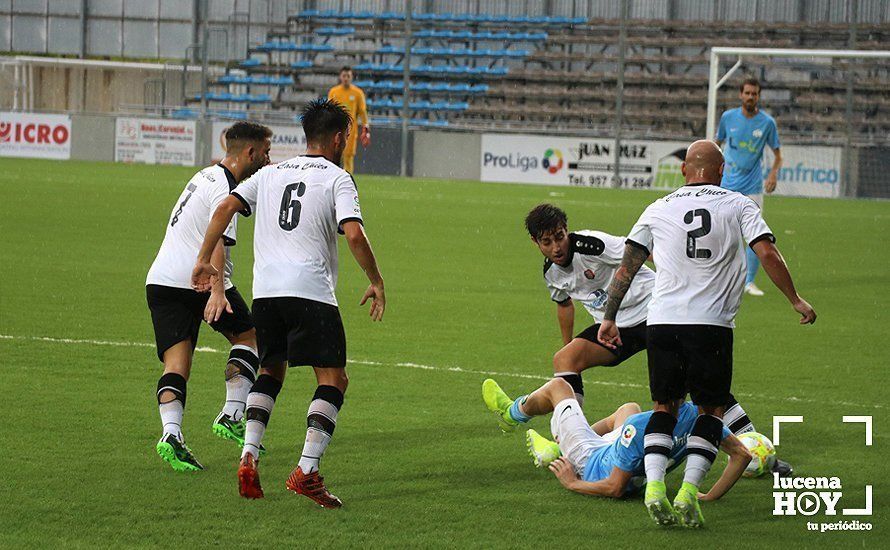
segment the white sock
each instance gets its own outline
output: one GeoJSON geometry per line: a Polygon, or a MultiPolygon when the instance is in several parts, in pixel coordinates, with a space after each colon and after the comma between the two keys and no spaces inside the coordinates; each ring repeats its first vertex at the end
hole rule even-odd
{"type": "Polygon", "coordinates": [[[686,464],[684,476],[684,481],[698,487],[710,469],[712,462],[702,455],[696,454],[689,454],[686,460],[686,464]]]}
{"type": "Polygon", "coordinates": [[[647,453],[644,457],[644,462],[647,480],[648,482],[655,481],[664,481],[668,459],[668,456],[658,453],[647,453]]]}
{"type": "Polygon", "coordinates": [[[338,410],[332,403],[322,399],[312,399],[307,415],[308,425],[299,465],[305,475],[318,470],[320,459],[323,455],[332,437],[333,430],[336,425],[338,410]]]}
{"type": "MultiPolygon", "coordinates": [[[[713,462],[716,458],[718,450],[714,445],[700,436],[692,435],[687,439],[687,448],[689,452],[687,456],[684,477],[684,481],[698,487],[710,469],[713,462]]],[[[715,420],[719,422],[720,418],[715,420]]]]}
{"type": "MultiPolygon", "coordinates": [[[[261,443],[266,427],[266,422],[256,419],[247,419],[245,433],[245,441],[242,454],[242,457],[249,453],[256,459],[259,455],[259,451],[261,443]]],[[[265,412],[266,419],[271,414],[275,401],[273,398],[266,394],[258,392],[250,392],[246,400],[247,409],[257,409],[261,412],[265,412]]]]}
{"type": "Polygon", "coordinates": [[[181,428],[184,410],[182,402],[176,399],[166,403],[159,404],[159,410],[163,427],[163,436],[170,434],[174,435],[178,440],[182,441],[181,428]]]}
{"type": "Polygon", "coordinates": [[[237,421],[241,419],[246,408],[246,403],[248,395],[253,384],[249,379],[241,375],[237,375],[226,381],[226,402],[221,412],[237,421]]]}

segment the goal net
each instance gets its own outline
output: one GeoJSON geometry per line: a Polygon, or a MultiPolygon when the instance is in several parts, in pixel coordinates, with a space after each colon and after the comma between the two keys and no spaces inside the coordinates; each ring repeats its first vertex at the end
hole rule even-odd
{"type": "MultiPolygon", "coordinates": [[[[796,196],[841,197],[890,197],[890,87],[890,50],[810,50],[715,47],[711,49],[707,117],[707,137],[715,138],[721,112],[740,106],[739,86],[746,77],[753,76],[761,82],[760,108],[776,119],[784,164],[778,174],[777,194],[796,196]]],[[[762,167],[765,176],[773,165],[773,154],[766,147],[762,167]]]]}

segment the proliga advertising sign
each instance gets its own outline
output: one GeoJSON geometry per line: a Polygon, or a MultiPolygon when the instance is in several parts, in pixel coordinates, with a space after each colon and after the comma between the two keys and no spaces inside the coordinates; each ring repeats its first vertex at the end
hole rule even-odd
{"type": "MultiPolygon", "coordinates": [[[[613,187],[615,150],[613,139],[502,134],[484,134],[482,138],[481,179],[487,181],[596,187],[613,187]]],[[[782,147],[783,166],[778,175],[777,195],[814,197],[840,197],[841,148],[836,147],[788,145],[782,147]]],[[[624,140],[621,146],[621,187],[628,188],[671,190],[683,185],[684,181],[680,168],[685,151],[691,141],[624,140]]],[[[772,157],[768,148],[764,154],[763,167],[765,180],[772,164],[772,157]]]]}
{"type": "MultiPolygon", "coordinates": [[[[615,153],[614,140],[603,138],[557,137],[505,134],[483,134],[482,139],[481,180],[490,181],[596,187],[609,187],[613,186],[615,153]]],[[[680,172],[681,154],[689,144],[685,142],[637,140],[625,140],[620,147],[621,169],[621,187],[671,189],[683,184],[680,172]]]]}
{"type": "MultiPolygon", "coordinates": [[[[300,126],[269,125],[273,133],[271,143],[270,158],[273,163],[281,162],[305,153],[306,149],[306,141],[304,132],[300,126]]],[[[212,156],[215,161],[221,160],[225,154],[225,141],[224,132],[233,124],[226,122],[213,122],[213,143],[212,156]]]]}
{"type": "Polygon", "coordinates": [[[66,115],[43,114],[14,112],[0,112],[0,156],[57,159],[70,159],[71,129],[71,118],[66,115]]]}
{"type": "Polygon", "coordinates": [[[193,166],[196,162],[195,155],[195,121],[186,121],[119,117],[116,121],[115,162],[137,162],[149,164],[169,164],[193,166]]]}

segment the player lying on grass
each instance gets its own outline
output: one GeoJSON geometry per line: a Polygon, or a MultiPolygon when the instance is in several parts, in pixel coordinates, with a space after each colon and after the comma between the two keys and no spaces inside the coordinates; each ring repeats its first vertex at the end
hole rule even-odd
{"type": "MultiPolygon", "coordinates": [[[[532,417],[551,414],[551,432],[555,441],[548,440],[530,428],[526,433],[527,448],[537,467],[549,467],[565,488],[582,494],[618,498],[635,494],[645,482],[644,455],[644,430],[654,411],[641,412],[639,404],[629,403],[620,406],[615,412],[591,425],[587,421],[570,385],[558,376],[528,395],[512,401],[493,379],[484,380],[482,388],[483,400],[488,408],[496,414],[501,428],[508,432],[532,417]]],[[[741,476],[752,457],[746,446],[724,426],[720,448],[729,455],[729,461],[721,476],[706,494],[698,495],[703,500],[717,500],[729,491],[741,476]]],[[[687,402],[680,407],[678,421],[673,433],[673,446],[669,455],[669,471],[679,466],[687,456],[687,442],[698,414],[695,404],[687,402]]]]}
{"type": "Polygon", "coordinates": [[[373,321],[381,321],[385,307],[384,283],[364,228],[356,185],[351,175],[340,167],[350,128],[350,115],[335,101],[317,99],[307,103],[300,118],[307,141],[307,153],[259,171],[255,176],[239,185],[215,211],[193,269],[192,283],[197,290],[206,290],[220,275],[210,260],[213,247],[237,212],[256,215],[254,241],[253,315],[257,331],[261,371],[247,398],[245,442],[238,471],[239,491],[244,498],[263,498],[257,465],[262,438],[289,366],[312,366],[318,383],[307,411],[307,429],[299,463],[285,482],[286,488],[330,509],[342,506],[340,499],[328,491],[319,472],[319,462],[332,438],[348,384],[346,369],[346,339],[335,293],[338,276],[338,233],[345,235],[347,246],[371,283],[359,303],[371,301],[370,316],[373,321]]]}
{"type": "MultiPolygon", "coordinates": [[[[584,389],[581,373],[587,369],[599,366],[616,366],[647,348],[647,312],[655,281],[655,272],[645,265],[641,266],[627,292],[618,312],[616,321],[621,330],[622,345],[610,350],[598,341],[599,320],[603,319],[610,284],[621,263],[625,247],[625,237],[615,236],[600,231],[586,230],[569,232],[567,228],[567,214],[552,204],[540,204],[528,213],[525,222],[528,233],[545,258],[543,275],[552,300],[557,303],[557,318],[564,345],[553,357],[554,376],[562,378],[572,386],[577,400],[583,407],[584,389]],[[594,323],[573,337],[575,311],[574,301],[580,302],[594,319],[594,323]]],[[[723,419],[724,424],[736,435],[755,430],[754,425],[740,404],[731,395],[723,419]]],[[[772,470],[783,476],[791,475],[792,467],[786,462],[777,459],[772,470]]]]}
{"type": "Polygon", "coordinates": [[[256,334],[248,307],[231,281],[233,266],[228,249],[236,243],[236,220],[232,221],[214,242],[212,262],[223,270],[224,276],[217,280],[209,294],[196,292],[191,285],[191,271],[213,212],[237,185],[269,162],[271,129],[256,123],[239,121],[226,131],[227,155],[219,164],[205,168],[191,178],[176,202],[169,218],[163,243],[147,275],[146,292],[156,340],[158,358],[164,363],[164,371],[157,384],[157,397],[163,428],[162,436],[156,446],[157,453],[177,471],[192,471],[204,469],[184,442],[181,428],[186,399],[187,382],[202,319],[227,338],[232,345],[225,369],[226,402],[212,425],[213,432],[221,437],[243,443],[245,424],[243,417],[247,395],[254,381],[258,365],[256,334]]]}

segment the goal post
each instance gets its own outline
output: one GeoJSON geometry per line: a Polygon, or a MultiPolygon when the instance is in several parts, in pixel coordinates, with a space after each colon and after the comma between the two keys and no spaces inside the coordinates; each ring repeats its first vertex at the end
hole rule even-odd
{"type": "Polygon", "coordinates": [[[746,57],[771,58],[779,57],[822,58],[883,59],[890,59],[890,50],[823,50],[752,48],[722,47],[712,47],[710,54],[707,118],[707,139],[713,139],[716,135],[717,109],[717,93],[719,89],[738,69],[746,57]],[[720,65],[721,57],[737,56],[737,61],[724,75],[720,76],[720,65]]]}
{"type": "MultiPolygon", "coordinates": [[[[737,100],[719,92],[733,78],[737,82],[742,69],[761,79],[764,90],[760,101],[778,124],[783,160],[777,192],[799,196],[872,196],[890,197],[890,183],[880,176],[885,167],[874,159],[884,158],[890,149],[890,98],[885,95],[890,86],[890,50],[847,50],[768,48],[712,47],[710,51],[706,120],[706,139],[715,139],[721,109],[737,106],[737,100]]],[[[773,160],[771,150],[765,150],[761,167],[765,179],[773,160]]]]}

